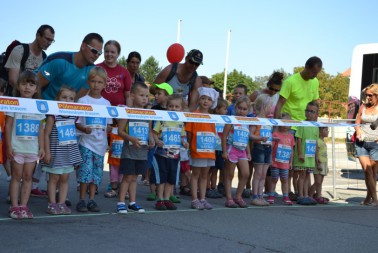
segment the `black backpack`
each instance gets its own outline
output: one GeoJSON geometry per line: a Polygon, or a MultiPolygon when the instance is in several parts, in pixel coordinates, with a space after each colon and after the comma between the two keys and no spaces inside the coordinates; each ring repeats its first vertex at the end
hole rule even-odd
{"type": "MultiPolygon", "coordinates": [[[[194,86],[196,79],[198,75],[196,71],[192,74],[192,75],[190,79],[188,84],[189,88],[188,99],[188,103],[190,100],[190,98],[191,92],[194,86]]],[[[178,64],[179,63],[173,63],[172,66],[171,70],[167,77],[165,82],[167,82],[171,80],[176,73],[177,72],[178,64]]]]}
{"type": "MultiPolygon", "coordinates": [[[[21,45],[23,46],[24,50],[20,65],[20,72],[24,71],[25,67],[25,64],[29,56],[30,52],[29,48],[29,44],[25,43],[22,43],[17,40],[15,40],[7,47],[6,51],[1,54],[0,61],[0,78],[1,78],[8,82],[9,80],[8,75],[8,71],[5,67],[6,62],[7,62],[12,51],[16,46],[21,45]]],[[[7,96],[11,96],[12,94],[12,86],[9,85],[9,82],[5,90],[5,95],[7,96]]],[[[47,56],[46,53],[42,50],[42,56],[44,60],[47,56]]]]}

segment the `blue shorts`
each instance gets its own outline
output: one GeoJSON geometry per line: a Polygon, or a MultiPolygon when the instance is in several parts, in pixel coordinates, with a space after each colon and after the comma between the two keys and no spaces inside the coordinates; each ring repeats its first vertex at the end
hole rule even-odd
{"type": "Polygon", "coordinates": [[[147,160],[137,160],[126,158],[124,158],[120,160],[119,174],[126,175],[142,175],[146,173],[148,164],[147,160]]]}
{"type": "Polygon", "coordinates": [[[216,150],[216,155],[215,166],[212,166],[211,168],[212,170],[219,169],[223,169],[224,167],[224,160],[222,156],[222,153],[224,152],[216,150]]]}
{"type": "Polygon", "coordinates": [[[172,185],[176,185],[178,183],[179,169],[179,159],[172,159],[168,158],[158,155],[154,155],[153,162],[152,160],[153,169],[154,173],[151,173],[150,178],[150,183],[159,184],[167,183],[172,185]]]}
{"type": "Polygon", "coordinates": [[[83,146],[79,145],[79,149],[82,157],[83,162],[79,165],[78,174],[78,176],[77,180],[81,183],[93,183],[97,185],[100,185],[102,180],[103,172],[104,160],[104,156],[101,156],[88,149],[83,146]]]}
{"type": "Polygon", "coordinates": [[[252,160],[254,164],[271,164],[272,162],[272,146],[258,143],[254,143],[253,145],[252,154],[252,160]]]}
{"type": "Polygon", "coordinates": [[[357,157],[360,157],[367,156],[371,159],[369,160],[378,161],[378,143],[376,142],[363,142],[357,141],[356,144],[356,149],[357,157]]]}

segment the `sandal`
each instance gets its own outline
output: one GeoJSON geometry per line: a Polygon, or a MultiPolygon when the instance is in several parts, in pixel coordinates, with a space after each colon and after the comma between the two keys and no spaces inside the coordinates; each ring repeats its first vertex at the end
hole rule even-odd
{"type": "Polygon", "coordinates": [[[112,189],[112,190],[105,193],[104,196],[107,198],[114,198],[118,196],[117,192],[116,191],[112,189]]]}
{"type": "Polygon", "coordinates": [[[189,186],[181,186],[180,189],[180,195],[191,196],[191,190],[189,186]]]}
{"type": "Polygon", "coordinates": [[[328,204],[328,203],[327,199],[323,197],[318,197],[320,198],[315,198],[316,202],[319,204],[328,204]]]}

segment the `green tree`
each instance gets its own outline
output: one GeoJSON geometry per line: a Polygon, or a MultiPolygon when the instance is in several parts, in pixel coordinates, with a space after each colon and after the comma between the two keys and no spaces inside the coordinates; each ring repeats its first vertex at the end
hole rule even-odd
{"type": "Polygon", "coordinates": [[[119,64],[125,67],[127,66],[127,64],[125,56],[123,56],[118,59],[118,64],[119,64]]]}
{"type": "Polygon", "coordinates": [[[159,62],[152,56],[150,56],[142,65],[141,63],[140,70],[141,74],[143,75],[146,81],[146,83],[152,84],[158,74],[162,69],[163,68],[159,66],[159,62]]]}
{"type": "MultiPolygon", "coordinates": [[[[248,76],[242,72],[234,69],[232,72],[228,73],[227,80],[227,88],[226,93],[228,94],[232,94],[234,89],[236,85],[241,84],[242,84],[246,85],[248,89],[248,93],[250,93],[256,89],[257,87],[258,89],[258,84],[254,82],[253,81],[252,77],[248,76]]],[[[222,90],[223,90],[224,82],[224,72],[222,72],[212,75],[212,79],[214,82],[214,87],[216,87],[222,90]]]]}

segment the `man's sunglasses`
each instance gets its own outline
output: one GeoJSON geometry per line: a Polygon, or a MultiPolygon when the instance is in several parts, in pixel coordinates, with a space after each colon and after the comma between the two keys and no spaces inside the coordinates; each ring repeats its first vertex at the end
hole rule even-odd
{"type": "Polygon", "coordinates": [[[93,47],[88,44],[87,45],[87,46],[93,54],[97,54],[95,55],[99,56],[103,53],[102,52],[93,47]]]}

